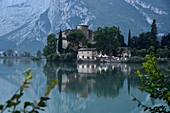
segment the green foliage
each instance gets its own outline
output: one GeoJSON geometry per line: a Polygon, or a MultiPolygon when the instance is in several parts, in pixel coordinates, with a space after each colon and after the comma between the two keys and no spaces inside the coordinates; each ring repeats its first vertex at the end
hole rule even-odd
{"type": "Polygon", "coordinates": [[[148,54],[151,53],[152,50],[148,49],[142,49],[138,50],[134,48],[132,48],[131,51],[132,56],[135,56],[144,57],[148,54]]]}
{"type": "Polygon", "coordinates": [[[44,55],[47,59],[47,56],[52,54],[55,53],[56,53],[56,44],[57,40],[55,34],[49,34],[47,37],[47,45],[44,47],[43,52],[44,55]]]}
{"type": "Polygon", "coordinates": [[[151,26],[151,34],[153,38],[156,38],[157,33],[157,29],[156,20],[154,19],[151,26]]]}
{"type": "Polygon", "coordinates": [[[150,35],[151,42],[151,46],[154,46],[155,48],[159,47],[159,43],[157,39],[157,29],[156,20],[154,19],[151,26],[151,37],[150,35]]]}
{"type": "Polygon", "coordinates": [[[58,51],[61,55],[63,50],[62,45],[62,32],[61,29],[59,33],[58,44],[58,51]]]}
{"type": "Polygon", "coordinates": [[[134,63],[144,62],[146,60],[142,57],[138,56],[132,56],[134,57],[130,57],[127,62],[134,63]]]}
{"type": "Polygon", "coordinates": [[[168,113],[170,112],[168,106],[170,106],[170,76],[166,76],[161,73],[161,72],[157,67],[158,62],[157,64],[156,58],[155,56],[151,54],[152,55],[146,55],[146,57],[147,61],[143,63],[143,67],[145,70],[147,74],[143,74],[138,70],[136,73],[140,78],[144,86],[138,86],[139,89],[146,92],[150,94],[150,97],[156,99],[164,101],[164,105],[159,105],[151,107],[149,107],[141,103],[135,96],[133,100],[138,102],[138,107],[143,107],[144,109],[144,111],[148,111],[152,113],[158,112],[159,113],[168,113]]]}
{"type": "Polygon", "coordinates": [[[166,48],[168,47],[166,45],[163,49],[161,48],[157,49],[157,53],[156,56],[162,58],[170,58],[170,49],[166,48]]]}
{"type": "Polygon", "coordinates": [[[138,37],[137,36],[133,36],[130,41],[131,45],[131,47],[137,49],[138,47],[138,37]]]}
{"type": "Polygon", "coordinates": [[[149,49],[151,45],[150,34],[150,32],[145,32],[147,33],[143,33],[139,34],[138,41],[138,45],[137,49],[149,49]]]}
{"type": "MultiPolygon", "coordinates": [[[[130,47],[138,49],[138,50],[143,49],[149,49],[152,45],[155,49],[154,53],[156,53],[156,51],[159,46],[159,42],[157,37],[157,33],[156,20],[154,19],[152,24],[151,27],[151,31],[149,32],[144,32],[140,33],[138,37],[136,36],[132,37],[131,41],[130,38],[131,37],[128,37],[128,45],[130,41],[130,46],[131,45],[130,47]]],[[[130,36],[131,35],[129,30],[129,36],[130,36]]]]}
{"type": "Polygon", "coordinates": [[[96,48],[98,52],[102,52],[102,54],[112,55],[116,55],[117,54],[116,51],[116,49],[122,44],[118,41],[121,41],[116,37],[118,33],[119,32],[120,32],[117,27],[113,26],[114,27],[107,27],[101,28],[99,27],[95,33],[94,39],[96,42],[96,48]]]}
{"type": "Polygon", "coordinates": [[[69,44],[65,50],[65,53],[74,52],[74,53],[78,53],[78,49],[77,49],[73,47],[69,44]]]}
{"type": "Polygon", "coordinates": [[[120,44],[120,48],[121,47],[127,46],[126,45],[124,41],[124,37],[125,36],[121,35],[121,32],[118,26],[117,37],[117,38],[120,44]]]}
{"type": "Polygon", "coordinates": [[[167,35],[163,36],[161,42],[161,46],[162,48],[166,46],[169,48],[170,48],[170,33],[167,35]]]}
{"type": "Polygon", "coordinates": [[[67,36],[67,40],[73,44],[73,45],[78,47],[80,43],[86,42],[86,37],[84,33],[82,33],[84,32],[80,30],[76,30],[72,32],[67,36]]]}
{"type": "Polygon", "coordinates": [[[140,49],[142,50],[138,50],[138,56],[144,57],[150,52],[146,49],[140,49]]]}
{"type": "Polygon", "coordinates": [[[32,79],[32,75],[30,74],[32,70],[30,68],[23,72],[23,74],[27,76],[26,77],[22,82],[23,83],[20,87],[10,99],[6,101],[6,104],[4,104],[0,105],[0,112],[3,113],[6,111],[13,113],[39,113],[39,111],[45,111],[46,103],[46,101],[50,99],[48,96],[50,92],[55,86],[57,83],[58,85],[58,80],[54,80],[52,81],[52,85],[50,85],[48,86],[44,96],[39,99],[41,100],[32,102],[28,101],[24,102],[24,105],[22,109],[17,108],[17,107],[22,101],[21,102],[21,97],[22,97],[24,93],[24,89],[30,88],[29,87],[30,83],[31,85],[30,80],[32,79]],[[28,109],[29,107],[29,111],[28,109]]]}
{"type": "Polygon", "coordinates": [[[137,49],[133,48],[131,48],[131,55],[133,56],[137,56],[138,54],[138,53],[137,49]]]}

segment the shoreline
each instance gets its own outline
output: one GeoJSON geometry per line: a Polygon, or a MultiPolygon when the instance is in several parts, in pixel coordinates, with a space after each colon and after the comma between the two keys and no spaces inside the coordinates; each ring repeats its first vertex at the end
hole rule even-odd
{"type": "MultiPolygon", "coordinates": [[[[56,61],[46,61],[49,62],[69,62],[84,63],[142,63],[146,61],[147,60],[143,57],[138,57],[134,56],[134,57],[129,58],[126,60],[118,60],[108,59],[102,60],[104,59],[100,60],[94,60],[96,61],[92,60],[93,61],[89,60],[83,60],[69,61],[60,60],[56,61]]],[[[36,60],[40,60],[44,59],[47,60],[46,58],[32,57],[0,57],[0,59],[25,59],[36,60]]],[[[157,58],[157,62],[160,63],[168,63],[170,62],[170,58],[157,58]]]]}

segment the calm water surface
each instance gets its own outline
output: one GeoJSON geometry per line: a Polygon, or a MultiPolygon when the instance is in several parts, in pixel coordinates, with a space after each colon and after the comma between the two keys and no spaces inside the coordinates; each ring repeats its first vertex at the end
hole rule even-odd
{"type": "MultiPolygon", "coordinates": [[[[132,101],[132,95],[136,96],[140,100],[144,103],[148,105],[153,105],[157,103],[157,102],[149,98],[149,95],[137,89],[136,86],[141,85],[140,80],[134,73],[137,69],[141,69],[141,64],[87,64],[65,63],[48,63],[44,60],[42,61],[34,62],[28,59],[0,59],[0,104],[5,103],[17,89],[21,84],[22,80],[25,76],[21,73],[28,68],[32,68],[32,73],[33,77],[30,88],[25,90],[25,93],[22,99],[23,101],[32,100],[37,100],[44,95],[47,85],[50,85],[52,80],[56,79],[60,80],[58,86],[54,89],[52,91],[50,95],[51,99],[47,102],[48,106],[45,113],[142,113],[141,109],[137,108],[137,103],[132,101]]],[[[164,72],[169,65],[168,64],[164,64],[159,66],[164,72]]]]}

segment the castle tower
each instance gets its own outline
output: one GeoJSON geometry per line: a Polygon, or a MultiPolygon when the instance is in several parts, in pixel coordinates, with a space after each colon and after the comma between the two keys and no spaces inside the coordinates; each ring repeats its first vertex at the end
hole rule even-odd
{"type": "Polygon", "coordinates": [[[85,35],[88,40],[92,40],[93,35],[92,37],[92,31],[88,29],[90,28],[87,27],[90,27],[86,24],[80,24],[78,25],[77,25],[76,29],[79,30],[83,31],[85,35]]]}

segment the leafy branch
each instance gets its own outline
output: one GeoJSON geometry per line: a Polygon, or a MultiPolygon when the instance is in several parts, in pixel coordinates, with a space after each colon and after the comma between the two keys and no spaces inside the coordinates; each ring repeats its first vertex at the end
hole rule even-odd
{"type": "Polygon", "coordinates": [[[144,111],[149,111],[153,113],[158,112],[162,112],[166,113],[170,112],[167,106],[170,106],[170,76],[166,76],[163,74],[161,72],[157,67],[158,63],[157,64],[156,57],[152,54],[148,55],[146,55],[146,57],[147,61],[143,63],[143,67],[145,70],[147,74],[145,75],[143,74],[138,70],[136,73],[140,78],[144,86],[138,86],[139,89],[148,93],[149,93],[151,98],[158,99],[163,101],[165,105],[161,105],[150,107],[147,106],[141,103],[138,99],[133,96],[133,101],[137,101],[138,103],[138,107],[143,107],[144,109],[144,111]]]}
{"type": "Polygon", "coordinates": [[[43,97],[42,96],[38,102],[37,101],[31,102],[28,101],[24,102],[24,104],[23,109],[20,110],[16,109],[17,107],[21,102],[21,97],[22,97],[24,93],[23,94],[24,89],[26,89],[30,87],[28,86],[32,83],[28,82],[32,79],[32,75],[30,74],[32,70],[30,69],[28,69],[22,73],[25,75],[27,75],[25,79],[21,82],[23,83],[14,94],[9,100],[7,100],[5,104],[0,104],[0,113],[4,113],[7,109],[9,111],[7,112],[16,113],[39,113],[39,111],[45,111],[45,109],[44,109],[46,106],[46,101],[50,99],[48,96],[49,95],[51,90],[55,87],[56,84],[58,84],[58,80],[54,80],[52,81],[52,85],[47,87],[46,91],[43,97]],[[29,106],[29,111],[28,109],[29,106]]]}

